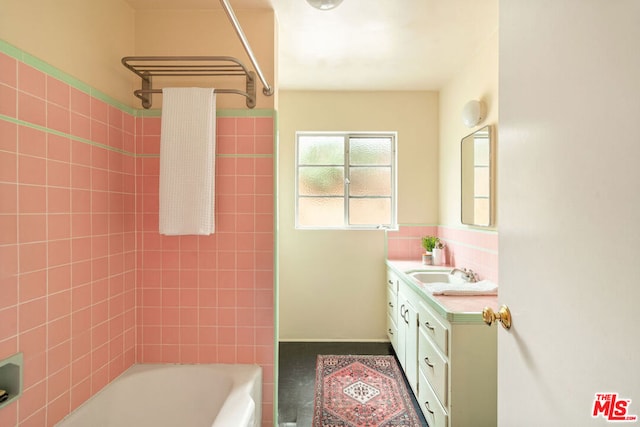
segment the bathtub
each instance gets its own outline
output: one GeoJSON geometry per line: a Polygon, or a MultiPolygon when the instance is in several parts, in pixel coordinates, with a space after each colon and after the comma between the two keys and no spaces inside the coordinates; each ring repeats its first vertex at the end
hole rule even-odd
{"type": "Polygon", "coordinates": [[[58,427],[176,427],[260,427],[261,421],[262,369],[255,365],[236,365],[214,364],[192,365],[158,364],[137,364],[130,368],[56,425],[58,427]]]}

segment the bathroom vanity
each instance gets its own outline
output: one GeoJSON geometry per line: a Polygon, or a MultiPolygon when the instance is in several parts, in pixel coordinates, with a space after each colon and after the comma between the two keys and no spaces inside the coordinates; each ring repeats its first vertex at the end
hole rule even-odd
{"type": "Polygon", "coordinates": [[[418,270],[443,271],[443,267],[429,267],[413,261],[387,261],[387,333],[414,394],[430,427],[450,427],[481,426],[494,427],[497,423],[497,333],[495,327],[487,327],[482,318],[482,309],[486,306],[493,307],[497,306],[497,296],[438,296],[425,292],[408,273],[418,270]]]}

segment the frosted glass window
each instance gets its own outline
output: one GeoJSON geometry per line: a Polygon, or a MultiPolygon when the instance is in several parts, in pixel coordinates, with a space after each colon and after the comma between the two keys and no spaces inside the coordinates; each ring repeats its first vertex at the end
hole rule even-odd
{"type": "Polygon", "coordinates": [[[344,195],[344,167],[300,167],[298,175],[298,181],[299,195],[308,196],[329,196],[344,195]]]}
{"type": "Polygon", "coordinates": [[[391,221],[390,212],[391,198],[358,198],[356,199],[350,199],[349,222],[356,225],[377,224],[387,224],[391,221]]]}
{"type": "Polygon", "coordinates": [[[300,226],[309,227],[341,227],[344,222],[344,198],[322,198],[308,197],[299,199],[298,221],[300,226]]]}
{"type": "Polygon", "coordinates": [[[316,137],[318,136],[301,136],[298,141],[298,165],[344,165],[344,137],[328,136],[316,137]]]}
{"type": "Polygon", "coordinates": [[[391,189],[392,185],[391,176],[391,167],[352,167],[350,170],[350,182],[349,189],[350,191],[349,196],[391,196],[391,189]]]}
{"type": "Polygon", "coordinates": [[[392,158],[392,145],[389,138],[350,138],[350,163],[353,165],[390,165],[392,158]]]}
{"type": "Polygon", "coordinates": [[[296,134],[296,228],[337,228],[348,229],[397,228],[396,215],[396,133],[322,133],[300,132],[296,134]]]}

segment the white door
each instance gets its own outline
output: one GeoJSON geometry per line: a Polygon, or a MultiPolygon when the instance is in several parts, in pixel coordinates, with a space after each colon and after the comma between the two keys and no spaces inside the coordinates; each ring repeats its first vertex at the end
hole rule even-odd
{"type": "Polygon", "coordinates": [[[498,326],[498,427],[607,425],[619,419],[618,425],[640,425],[640,394],[640,0],[500,0],[499,97],[500,117],[498,151],[500,266],[500,302],[511,308],[513,325],[509,332],[498,326]],[[596,394],[603,394],[595,405],[596,394]]]}

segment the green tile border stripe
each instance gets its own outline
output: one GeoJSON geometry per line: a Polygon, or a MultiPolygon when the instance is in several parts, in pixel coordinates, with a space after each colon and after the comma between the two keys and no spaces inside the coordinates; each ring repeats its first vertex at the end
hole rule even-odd
{"type": "Polygon", "coordinates": [[[398,226],[401,227],[437,227],[440,226],[436,223],[399,223],[398,226]]]}
{"type": "MultiPolygon", "coordinates": [[[[137,154],[133,152],[113,147],[56,130],[15,118],[0,114],[0,119],[18,125],[27,127],[66,138],[110,151],[138,158],[159,158],[161,154],[137,154]]],[[[273,158],[274,154],[216,154],[216,157],[221,158],[273,158]]]]}
{"type": "Polygon", "coordinates": [[[274,192],[273,197],[274,206],[273,219],[273,256],[274,260],[273,279],[274,338],[274,364],[273,413],[274,425],[277,425],[279,400],[278,398],[279,378],[279,329],[280,325],[278,312],[279,314],[280,285],[279,280],[280,272],[279,235],[278,229],[279,219],[279,211],[278,207],[279,193],[278,179],[279,175],[279,146],[278,142],[279,128],[279,117],[276,111],[273,111],[273,188],[274,192]]]}
{"type": "Polygon", "coordinates": [[[477,233],[492,234],[499,234],[499,231],[495,228],[485,228],[477,226],[461,225],[439,224],[438,227],[441,228],[446,228],[465,231],[477,233]]]}
{"type": "MultiPolygon", "coordinates": [[[[271,118],[275,117],[275,110],[271,109],[220,109],[216,111],[216,118],[227,117],[232,118],[237,117],[258,117],[271,118]]],[[[135,113],[135,117],[161,117],[161,109],[151,109],[147,110],[143,109],[137,109],[135,113]]]]}
{"type": "Polygon", "coordinates": [[[62,81],[70,86],[104,102],[129,114],[135,115],[135,109],[123,103],[92,87],[63,71],[36,57],[27,53],[3,40],[0,38],[0,52],[1,52],[36,69],[45,73],[50,76],[62,81]]]}
{"type": "Polygon", "coordinates": [[[43,126],[22,120],[0,114],[0,120],[2,120],[13,123],[17,125],[28,127],[34,129],[51,134],[66,138],[110,151],[134,157],[138,157],[135,153],[125,150],[113,147],[93,141],[63,132],[43,126]]]}
{"type": "Polygon", "coordinates": [[[498,230],[494,228],[483,228],[471,226],[461,225],[442,224],[432,223],[399,223],[398,225],[401,227],[417,227],[434,226],[440,228],[447,228],[472,232],[491,234],[498,234],[498,230]]]}
{"type": "MultiPolygon", "coordinates": [[[[216,154],[216,158],[272,158],[275,156],[272,154],[216,154]]],[[[159,158],[161,154],[138,154],[134,157],[147,158],[159,158]]]]}
{"type": "MultiPolygon", "coordinates": [[[[5,54],[53,77],[78,90],[104,102],[122,111],[135,117],[161,117],[161,109],[155,109],[149,110],[133,108],[98,90],[90,86],[78,79],[38,58],[14,46],[0,38],[0,52],[5,54]]],[[[217,117],[274,117],[276,111],[272,109],[221,109],[217,111],[217,117]]]]}

